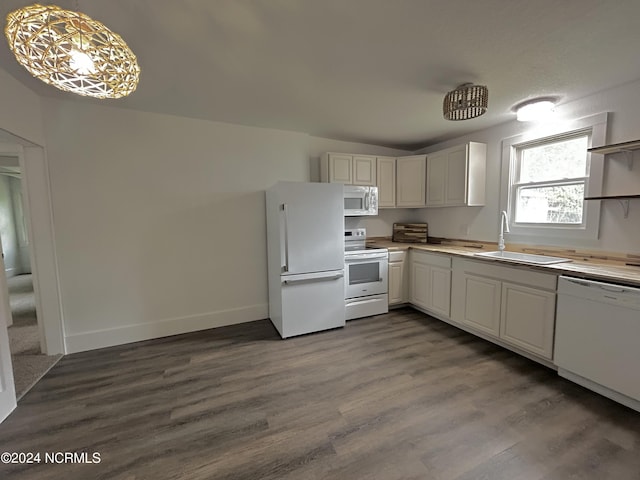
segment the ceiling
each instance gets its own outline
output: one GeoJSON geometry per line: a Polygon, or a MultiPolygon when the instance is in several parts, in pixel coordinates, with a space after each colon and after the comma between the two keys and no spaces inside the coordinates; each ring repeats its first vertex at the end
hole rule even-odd
{"type": "MultiPolygon", "coordinates": [[[[5,42],[0,42],[0,67],[42,96],[246,125],[305,132],[317,136],[389,146],[412,150],[514,119],[513,105],[538,96],[556,96],[560,104],[640,78],[640,64],[638,60],[640,4],[637,0],[420,0],[114,0],[62,0],[55,3],[64,8],[79,9],[121,35],[137,55],[142,71],[139,87],[130,97],[117,100],[88,99],[65,93],[34,79],[15,61],[5,42]],[[441,111],[444,94],[466,81],[489,86],[489,110],[483,117],[459,122],[444,121],[441,111]]],[[[7,0],[0,5],[1,15],[32,2],[7,0]]]]}

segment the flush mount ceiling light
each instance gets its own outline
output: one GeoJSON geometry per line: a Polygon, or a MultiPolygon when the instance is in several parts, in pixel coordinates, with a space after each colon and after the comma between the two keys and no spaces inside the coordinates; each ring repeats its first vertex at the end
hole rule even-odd
{"type": "Polygon", "coordinates": [[[527,122],[546,120],[553,116],[555,101],[548,98],[537,99],[524,102],[516,106],[517,119],[518,121],[527,122]]]}
{"type": "Polygon", "coordinates": [[[23,66],[35,77],[62,90],[85,96],[100,98],[120,98],[128,95],[136,89],[140,72],[136,57],[120,36],[114,33],[101,23],[82,13],[62,9],[58,6],[33,4],[19,9],[8,14],[5,32],[9,45],[19,63],[23,66]]]}
{"type": "Polygon", "coordinates": [[[486,112],[488,103],[488,90],[486,86],[474,85],[470,83],[466,83],[457,87],[456,89],[447,93],[444,99],[443,106],[443,114],[445,119],[455,121],[471,119],[482,115],[486,112]]]}

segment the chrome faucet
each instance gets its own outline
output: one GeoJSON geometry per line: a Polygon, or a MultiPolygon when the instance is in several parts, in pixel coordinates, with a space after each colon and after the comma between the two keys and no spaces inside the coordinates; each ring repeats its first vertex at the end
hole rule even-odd
{"type": "Polygon", "coordinates": [[[504,251],[505,247],[504,234],[505,229],[507,233],[510,233],[509,226],[509,221],[508,217],[507,212],[503,210],[500,216],[500,232],[498,242],[498,248],[501,253],[504,251]]]}

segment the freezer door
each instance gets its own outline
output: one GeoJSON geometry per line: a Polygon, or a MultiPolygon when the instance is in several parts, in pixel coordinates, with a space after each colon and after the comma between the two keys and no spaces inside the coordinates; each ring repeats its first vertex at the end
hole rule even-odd
{"type": "Polygon", "coordinates": [[[280,210],[282,230],[282,256],[283,274],[295,274],[339,270],[344,268],[344,227],[342,197],[343,184],[288,182],[280,182],[279,187],[280,210]]]}
{"type": "Polygon", "coordinates": [[[312,274],[282,276],[282,327],[280,334],[284,338],[345,326],[344,274],[342,270],[312,274]]]}

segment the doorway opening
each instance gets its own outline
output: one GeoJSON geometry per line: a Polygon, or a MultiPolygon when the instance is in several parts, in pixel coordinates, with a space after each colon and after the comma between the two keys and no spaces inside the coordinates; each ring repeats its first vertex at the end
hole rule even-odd
{"type": "Polygon", "coordinates": [[[41,336],[42,326],[38,324],[36,305],[37,301],[33,283],[33,273],[31,267],[31,252],[23,199],[22,177],[18,157],[0,156],[0,237],[4,262],[4,272],[7,283],[11,316],[8,323],[8,332],[16,396],[19,400],[63,355],[46,355],[42,349],[43,340],[41,336]]]}

